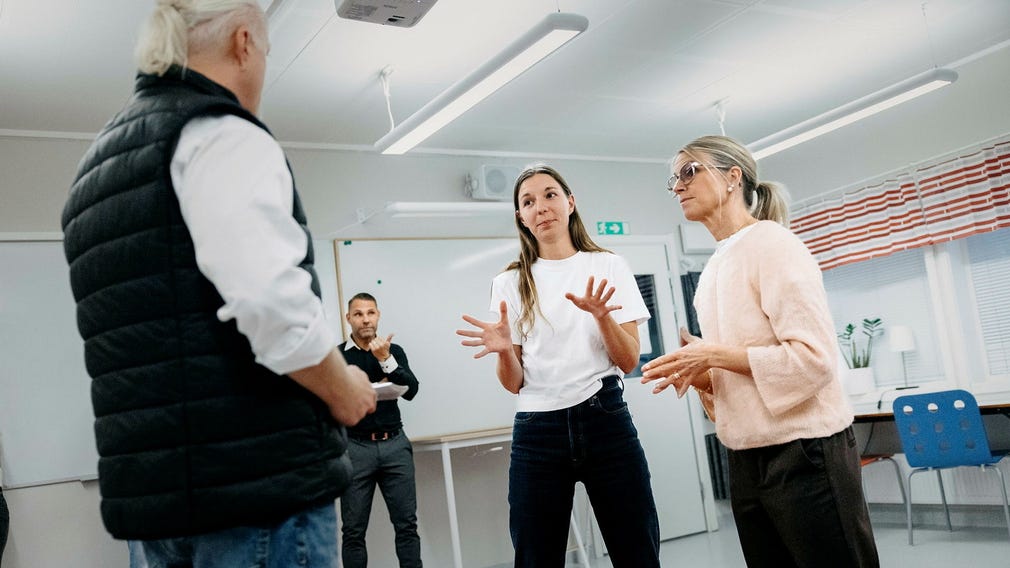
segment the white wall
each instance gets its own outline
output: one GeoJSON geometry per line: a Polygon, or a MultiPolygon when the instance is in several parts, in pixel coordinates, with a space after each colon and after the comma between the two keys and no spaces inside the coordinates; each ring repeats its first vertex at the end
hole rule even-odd
{"type": "Polygon", "coordinates": [[[79,161],[89,146],[89,142],[62,140],[0,137],[0,232],[51,232],[60,230],[60,217],[70,183],[74,176],[79,161]]]}
{"type": "Polygon", "coordinates": [[[11,521],[9,537],[0,568],[53,568],[73,566],[83,568],[126,568],[129,564],[126,542],[113,540],[103,527],[99,515],[99,493],[97,481],[56,484],[7,490],[3,492],[9,508],[11,521]]]}

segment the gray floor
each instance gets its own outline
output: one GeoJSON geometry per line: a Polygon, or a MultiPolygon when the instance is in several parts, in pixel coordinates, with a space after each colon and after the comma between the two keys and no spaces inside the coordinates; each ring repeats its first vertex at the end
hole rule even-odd
{"type": "MultiPolygon", "coordinates": [[[[907,544],[907,530],[903,520],[894,523],[892,512],[880,513],[871,509],[871,519],[882,567],[887,568],[913,567],[918,568],[965,566],[982,566],[1003,567],[1010,566],[1010,537],[1006,528],[971,527],[955,525],[952,533],[942,525],[916,526],[914,547],[907,544]]],[[[720,500],[717,504],[720,530],[713,532],[689,536],[664,542],[661,546],[661,559],[664,566],[674,567],[735,568],[745,567],[728,502],[720,500]]],[[[608,557],[590,560],[592,568],[613,568],[608,557]]],[[[569,563],[570,568],[577,568],[577,564],[569,563]]]]}

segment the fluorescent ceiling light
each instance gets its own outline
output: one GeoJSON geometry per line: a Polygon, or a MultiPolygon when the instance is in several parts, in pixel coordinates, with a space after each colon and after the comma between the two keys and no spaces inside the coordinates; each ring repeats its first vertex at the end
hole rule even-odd
{"type": "Polygon", "coordinates": [[[861,98],[747,145],[756,160],[766,157],[877,113],[952,83],[958,78],[957,72],[946,69],[933,69],[861,98]]]}
{"type": "Polygon", "coordinates": [[[375,148],[386,154],[403,154],[412,148],[576,36],[588,28],[588,19],[580,15],[568,13],[552,13],[499,53],[462,79],[451,86],[375,143],[375,148]]]}
{"type": "Polygon", "coordinates": [[[385,213],[392,217],[467,217],[491,215],[506,216],[514,211],[512,203],[508,202],[389,202],[385,207],[385,213]]]}

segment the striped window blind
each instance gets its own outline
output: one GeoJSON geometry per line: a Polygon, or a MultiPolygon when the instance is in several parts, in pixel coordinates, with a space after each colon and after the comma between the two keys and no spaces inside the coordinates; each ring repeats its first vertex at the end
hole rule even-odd
{"type": "Polygon", "coordinates": [[[992,142],[955,158],[929,165],[923,165],[877,184],[808,202],[794,208],[791,228],[807,245],[824,270],[883,256],[909,249],[935,244],[1010,227],[1010,135],[997,142],[992,142]]]}

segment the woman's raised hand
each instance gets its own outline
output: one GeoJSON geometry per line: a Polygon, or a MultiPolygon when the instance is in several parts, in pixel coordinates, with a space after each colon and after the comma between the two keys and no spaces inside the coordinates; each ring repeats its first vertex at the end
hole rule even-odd
{"type": "Polygon", "coordinates": [[[589,313],[595,318],[599,320],[606,316],[611,312],[622,309],[622,305],[612,305],[608,306],[607,303],[613,295],[615,291],[614,287],[607,288],[608,281],[605,279],[601,280],[599,286],[594,290],[595,277],[590,276],[587,283],[585,296],[579,297],[571,293],[566,293],[565,297],[573,303],[576,307],[589,313]]]}
{"type": "Polygon", "coordinates": [[[470,347],[484,347],[481,351],[474,355],[474,358],[480,358],[490,353],[503,353],[512,349],[512,342],[508,319],[506,301],[501,301],[500,306],[500,319],[496,322],[485,322],[468,315],[463,315],[462,319],[479,329],[456,330],[456,334],[465,337],[475,338],[461,341],[462,345],[470,347]]]}

